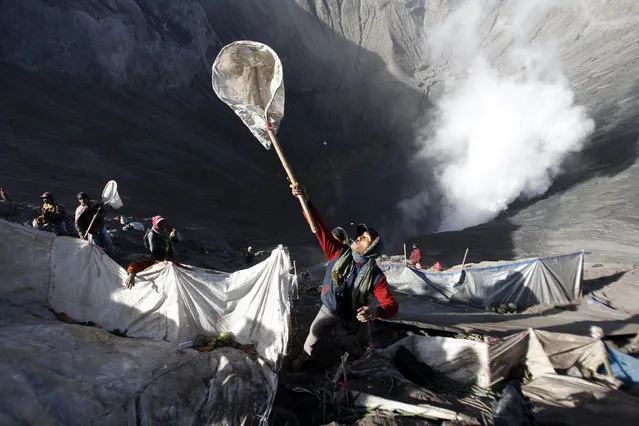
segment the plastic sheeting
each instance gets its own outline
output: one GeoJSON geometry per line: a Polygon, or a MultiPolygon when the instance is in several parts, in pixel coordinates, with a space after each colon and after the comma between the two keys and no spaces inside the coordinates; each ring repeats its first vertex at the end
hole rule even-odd
{"type": "Polygon", "coordinates": [[[271,141],[266,128],[266,116],[269,120],[269,124],[273,126],[275,131],[284,115],[284,89],[281,63],[279,57],[269,46],[253,41],[238,41],[225,46],[219,53],[212,66],[212,85],[215,92],[222,101],[229,105],[265,148],[270,149],[271,141]]]}
{"type": "Polygon", "coordinates": [[[537,330],[531,330],[508,337],[490,347],[490,363],[493,383],[508,376],[512,368],[519,365],[525,365],[532,377],[531,381],[522,387],[522,391],[536,405],[535,416],[540,423],[561,420],[563,424],[603,424],[615,419],[615,424],[634,424],[639,413],[639,405],[634,397],[617,390],[620,383],[613,378],[595,374],[596,381],[561,374],[557,372],[575,367],[596,372],[606,357],[606,348],[600,340],[592,338],[537,330]]]}
{"type": "Polygon", "coordinates": [[[482,343],[469,340],[440,337],[419,336],[413,335],[402,339],[387,348],[375,352],[386,359],[392,360],[400,347],[405,347],[416,357],[418,361],[426,364],[434,369],[463,384],[476,384],[482,387],[488,387],[490,382],[488,346],[482,343]]]}
{"type": "Polygon", "coordinates": [[[582,293],[582,278],[584,253],[580,252],[555,257],[530,259],[525,261],[508,263],[500,266],[481,268],[468,268],[463,271],[438,273],[421,271],[403,266],[392,266],[382,267],[389,283],[394,291],[412,295],[424,296],[443,301],[460,302],[483,306],[515,303],[520,308],[543,304],[567,304],[579,298],[582,293]]]}
{"type": "Polygon", "coordinates": [[[456,424],[480,424],[473,419],[490,416],[490,408],[475,395],[469,394],[476,385],[486,388],[489,384],[489,360],[488,345],[471,340],[413,335],[400,340],[388,348],[375,350],[368,356],[348,364],[348,386],[354,399],[355,405],[372,409],[401,410],[422,417],[452,420],[456,424]],[[445,376],[453,381],[446,383],[441,376],[445,376]]]}
{"type": "Polygon", "coordinates": [[[276,248],[266,260],[247,269],[228,274],[194,267],[182,268],[169,262],[159,263],[139,274],[132,290],[124,289],[126,272],[96,246],[79,239],[56,236],[0,220],[0,267],[3,272],[0,300],[5,307],[0,308],[0,348],[2,377],[11,379],[1,383],[0,423],[17,419],[35,424],[121,424],[125,423],[202,424],[223,424],[260,423],[268,417],[278,382],[275,373],[286,350],[289,332],[290,293],[293,281],[288,253],[282,246],[276,248]],[[216,349],[208,355],[191,350],[178,351],[176,343],[193,339],[197,334],[216,335],[229,330],[239,343],[254,345],[260,358],[254,360],[244,352],[228,348],[216,349]],[[80,322],[92,322],[105,329],[125,332],[127,336],[153,339],[125,339],[112,336],[103,330],[53,321],[45,305],[80,322]]]}
{"type": "MultiPolygon", "coordinates": [[[[612,371],[615,377],[626,385],[630,386],[639,385],[639,359],[607,346],[608,355],[612,371]]],[[[600,368],[600,372],[604,372],[604,370],[600,368]]]]}
{"type": "Polygon", "coordinates": [[[604,344],[598,339],[588,337],[530,329],[503,339],[492,345],[490,351],[490,357],[492,380],[494,382],[504,379],[513,367],[525,363],[530,371],[534,378],[549,374],[555,374],[555,369],[561,369],[566,370],[574,366],[594,371],[603,363],[606,355],[604,344]]]}
{"type": "Polygon", "coordinates": [[[127,273],[96,247],[80,240],[57,238],[54,246],[52,284],[49,298],[51,307],[58,312],[64,312],[76,321],[93,321],[99,326],[110,330],[118,329],[128,336],[162,339],[177,343],[193,339],[197,334],[216,335],[229,330],[241,344],[255,344],[259,354],[274,365],[285,350],[288,333],[289,294],[292,280],[289,257],[283,248],[275,249],[269,258],[251,268],[228,274],[192,267],[188,269],[180,268],[169,262],[161,263],[137,275],[135,287],[128,291],[122,286],[127,273]],[[84,285],[69,285],[69,281],[77,277],[84,285]]]}
{"type": "Polygon", "coordinates": [[[230,330],[238,342],[245,344],[255,344],[259,354],[274,366],[285,349],[288,337],[288,317],[293,276],[289,271],[291,266],[288,254],[281,246],[273,251],[268,259],[250,268],[229,274],[193,267],[181,268],[169,262],[159,263],[138,275],[133,289],[127,291],[123,284],[127,273],[99,248],[82,240],[68,237],[56,237],[51,234],[33,230],[0,220],[0,238],[11,243],[0,248],[0,263],[5,273],[0,293],[2,299],[21,304],[31,302],[47,304],[57,312],[63,312],[78,322],[92,322],[105,329],[126,332],[127,336],[166,340],[177,343],[193,339],[197,334],[216,335],[230,330]]]}
{"type": "Polygon", "coordinates": [[[259,359],[252,359],[240,350],[224,347],[205,354],[192,350],[180,351],[170,342],[120,338],[98,328],[68,324],[58,321],[48,309],[41,307],[16,307],[0,301],[0,424],[61,425],[149,425],[154,424],[177,425],[213,424],[220,425],[259,424],[268,417],[277,381],[276,374],[259,359]]]}
{"type": "MultiPolygon", "coordinates": [[[[521,387],[523,394],[533,402],[534,414],[539,423],[566,424],[604,424],[612,422],[616,424],[635,424],[639,414],[639,406],[635,398],[618,390],[619,382],[613,378],[595,373],[593,380],[561,374],[570,369],[580,369],[595,372],[605,359],[606,349],[599,339],[530,329],[513,335],[491,344],[459,339],[411,336],[397,342],[389,348],[374,351],[368,359],[355,361],[348,371],[360,376],[365,376],[378,381],[382,375],[396,379],[390,395],[387,387],[377,390],[378,396],[406,402],[406,395],[420,393],[419,388],[401,386],[408,378],[398,377],[399,373],[390,361],[399,347],[405,347],[421,362],[459,382],[476,384],[484,387],[513,378],[518,381],[519,374],[512,374],[513,370],[519,370],[521,366],[530,372],[531,380],[521,387]]],[[[471,413],[471,406],[461,404],[456,409],[471,413]]],[[[439,407],[454,408],[448,404],[436,403],[439,407]]]]}
{"type": "Polygon", "coordinates": [[[45,305],[47,301],[50,279],[50,266],[51,254],[55,235],[48,232],[40,231],[11,223],[5,220],[0,219],[0,263],[2,270],[2,283],[0,287],[0,298],[17,304],[34,303],[45,305]]]}

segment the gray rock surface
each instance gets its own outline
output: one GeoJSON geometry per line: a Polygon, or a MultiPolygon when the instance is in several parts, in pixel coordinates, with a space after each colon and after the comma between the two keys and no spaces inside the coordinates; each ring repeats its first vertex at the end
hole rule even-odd
{"type": "Polygon", "coordinates": [[[495,222],[454,238],[494,241],[492,245],[473,243],[485,258],[546,254],[585,249],[595,258],[634,258],[638,236],[634,228],[637,126],[638,5],[630,0],[570,2],[483,1],[470,8],[464,1],[343,1],[331,0],[215,1],[79,0],[62,4],[32,0],[21,2],[2,1],[0,22],[0,112],[1,182],[15,198],[27,200],[49,189],[68,205],[78,190],[99,191],[106,179],[117,178],[129,215],[148,216],[160,213],[194,227],[207,227],[201,233],[238,244],[247,240],[312,244],[295,201],[288,194],[285,177],[273,153],[264,152],[233,114],[214,95],[209,86],[210,64],[223,44],[240,39],[255,39],[271,45],[284,63],[287,106],[279,137],[292,165],[332,224],[363,221],[379,224],[391,241],[432,231],[448,216],[442,202],[446,196],[436,172],[442,165],[439,159],[412,160],[437,127],[437,106],[478,52],[499,75],[510,76],[522,71],[509,60],[514,48],[553,47],[551,64],[529,65],[538,72],[558,73],[597,126],[581,151],[564,154],[559,175],[545,197],[517,202],[495,222]],[[415,208],[408,227],[397,203],[425,192],[429,197],[415,208]],[[453,44],[437,43],[437,31],[462,9],[462,19],[453,28],[453,44]]]}

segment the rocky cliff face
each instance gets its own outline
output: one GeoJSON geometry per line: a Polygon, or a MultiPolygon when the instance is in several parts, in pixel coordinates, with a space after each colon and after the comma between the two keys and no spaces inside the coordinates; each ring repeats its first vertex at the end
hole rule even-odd
{"type": "Polygon", "coordinates": [[[337,0],[207,1],[92,0],[59,2],[30,0],[1,3],[0,34],[2,184],[16,197],[35,197],[49,189],[71,204],[75,192],[88,189],[97,193],[106,179],[117,179],[131,215],[165,214],[222,238],[288,239],[306,230],[274,154],[264,151],[210,88],[210,66],[220,47],[234,40],[251,38],[271,45],[281,58],[285,69],[286,115],[280,130],[280,140],[295,170],[332,223],[379,222],[386,233],[399,238],[440,229],[455,229],[492,219],[510,204],[510,210],[491,225],[476,230],[485,239],[499,232],[503,255],[586,248],[606,256],[628,251],[615,241],[639,239],[634,232],[637,88],[639,6],[629,0],[570,3],[510,1],[341,1],[337,0]]]}

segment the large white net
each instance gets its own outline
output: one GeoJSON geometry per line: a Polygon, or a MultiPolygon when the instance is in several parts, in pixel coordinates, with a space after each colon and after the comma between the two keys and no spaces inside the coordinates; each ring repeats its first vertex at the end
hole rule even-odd
{"type": "Polygon", "coordinates": [[[284,114],[284,89],[281,63],[279,57],[269,46],[253,41],[238,41],[225,46],[220,52],[214,62],[212,69],[212,83],[213,89],[220,99],[230,106],[265,148],[270,149],[271,143],[267,130],[269,126],[275,132],[284,114]]]}

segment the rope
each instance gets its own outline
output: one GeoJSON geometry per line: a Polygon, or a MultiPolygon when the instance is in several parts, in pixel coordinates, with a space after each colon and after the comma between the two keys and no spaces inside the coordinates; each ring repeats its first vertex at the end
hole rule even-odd
{"type": "Polygon", "coordinates": [[[360,360],[364,359],[370,356],[375,349],[375,346],[373,341],[372,332],[372,325],[371,325],[373,320],[369,320],[368,322],[367,320],[368,334],[368,345],[365,352],[364,353],[359,359],[360,360]]]}

